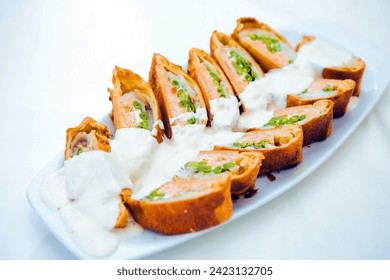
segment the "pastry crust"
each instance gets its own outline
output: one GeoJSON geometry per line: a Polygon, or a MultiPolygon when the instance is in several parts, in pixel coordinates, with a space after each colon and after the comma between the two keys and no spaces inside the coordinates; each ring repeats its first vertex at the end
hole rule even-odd
{"type": "Polygon", "coordinates": [[[218,63],[228,78],[230,82],[234,89],[237,96],[245,90],[248,84],[244,77],[240,76],[235,69],[228,57],[228,49],[232,49],[237,50],[245,56],[244,58],[249,62],[251,68],[255,70],[259,77],[263,77],[264,73],[261,68],[253,58],[245,49],[229,36],[223,33],[217,31],[213,31],[210,41],[210,47],[212,56],[218,63]]]}
{"type": "Polygon", "coordinates": [[[237,140],[237,143],[244,143],[253,142],[257,143],[265,140],[269,142],[270,144],[262,148],[256,149],[250,146],[243,148],[232,145],[228,146],[216,146],[215,150],[233,150],[243,152],[261,153],[264,157],[258,175],[264,175],[276,171],[293,167],[302,162],[303,158],[302,152],[303,136],[303,132],[301,126],[297,125],[286,125],[281,127],[254,129],[247,132],[244,135],[241,139],[237,140]]]}
{"type": "Polygon", "coordinates": [[[227,97],[234,96],[234,91],[228,79],[225,75],[223,71],[218,64],[212,57],[202,50],[195,48],[191,48],[189,52],[188,69],[188,73],[199,86],[203,96],[205,102],[208,115],[209,123],[213,120],[213,116],[210,109],[210,100],[219,99],[221,96],[217,89],[217,85],[214,83],[212,78],[206,67],[206,62],[213,67],[217,75],[219,80],[219,84],[224,91],[223,92],[227,97]]]}
{"type": "MultiPolygon", "coordinates": [[[[231,193],[233,194],[240,195],[255,187],[256,179],[264,156],[260,153],[252,152],[245,152],[222,150],[208,150],[206,151],[201,151],[196,160],[189,163],[205,163],[209,167],[216,169],[220,168],[218,172],[231,172],[231,193]],[[222,167],[232,163],[235,165],[229,170],[221,170],[222,167]]],[[[213,176],[218,173],[212,171],[204,172],[191,170],[191,168],[183,168],[175,178],[191,178],[189,177],[199,178],[213,176]]]]}
{"type": "MultiPolygon", "coordinates": [[[[93,150],[98,150],[106,152],[110,152],[111,151],[109,142],[109,138],[111,138],[111,135],[107,127],[103,124],[98,122],[92,118],[86,117],[81,123],[81,124],[73,128],[68,128],[66,132],[67,135],[66,140],[65,156],[65,160],[72,158],[77,150],[81,143],[87,144],[83,142],[89,134],[89,140],[91,145],[88,145],[88,149],[83,152],[87,152],[93,150]],[[74,141],[81,135],[84,139],[80,139],[80,143],[76,143],[74,141]]],[[[119,205],[119,212],[115,228],[121,228],[126,226],[128,222],[129,217],[129,213],[124,204],[123,199],[122,199],[119,205]]]]}
{"type": "MultiPolygon", "coordinates": [[[[66,145],[64,155],[66,160],[72,158],[77,151],[80,143],[77,141],[76,137],[82,134],[86,135],[90,135],[90,141],[88,149],[91,150],[99,150],[107,152],[111,152],[109,141],[111,135],[107,127],[103,124],[98,122],[92,118],[86,117],[79,125],[73,128],[68,128],[66,131],[66,145]]],[[[82,143],[85,139],[80,139],[82,143]]]]}
{"type": "Polygon", "coordinates": [[[230,218],[232,214],[232,204],[230,192],[230,185],[231,177],[230,173],[223,173],[218,175],[202,179],[195,179],[177,180],[166,183],[156,190],[167,196],[168,192],[172,197],[155,200],[142,199],[144,200],[136,200],[128,196],[125,199],[130,208],[134,218],[142,227],[169,235],[193,232],[203,230],[221,224],[230,218]]]}
{"type": "Polygon", "coordinates": [[[289,116],[300,115],[306,115],[305,119],[296,123],[302,126],[303,132],[303,146],[305,146],[315,142],[323,141],[330,135],[332,131],[333,111],[333,102],[330,100],[320,100],[310,105],[305,105],[286,108],[280,109],[274,111],[274,116],[281,116],[285,115],[289,116]]]}
{"type": "MultiPolygon", "coordinates": [[[[354,80],[356,84],[353,95],[359,97],[360,94],[361,84],[366,66],[366,63],[361,59],[355,56],[354,56],[352,60],[348,63],[344,65],[337,67],[324,67],[322,74],[323,78],[328,79],[335,79],[344,80],[349,79],[354,80]]],[[[297,45],[296,50],[298,51],[303,45],[313,41],[316,38],[312,36],[303,36],[302,41],[297,45]]]]}
{"type": "Polygon", "coordinates": [[[347,110],[348,104],[354,91],[355,85],[355,81],[349,79],[347,80],[325,79],[319,79],[315,80],[309,88],[314,86],[318,88],[318,85],[323,85],[331,88],[336,92],[332,95],[325,97],[311,97],[310,91],[306,94],[291,94],[287,95],[287,107],[291,107],[312,104],[320,100],[331,100],[333,103],[333,117],[338,118],[343,116],[347,110]]]}
{"type": "Polygon", "coordinates": [[[248,32],[259,30],[267,32],[272,34],[279,40],[284,43],[286,47],[290,49],[295,59],[295,52],[293,48],[285,38],[265,23],[260,22],[254,18],[246,17],[237,19],[235,28],[231,36],[235,40],[245,48],[255,59],[260,65],[263,70],[267,72],[272,69],[279,68],[283,67],[289,64],[289,59],[286,60],[286,62],[280,61],[280,51],[275,54],[270,52],[265,49],[260,48],[256,46],[256,42],[252,40],[245,40],[248,36],[248,32]]]}
{"type": "MultiPolygon", "coordinates": [[[[166,135],[170,139],[172,136],[172,125],[180,125],[182,126],[188,124],[185,122],[179,122],[171,123],[171,119],[188,112],[187,109],[181,107],[176,88],[172,85],[169,77],[168,76],[170,73],[182,79],[186,85],[193,91],[194,96],[189,96],[196,110],[202,108],[206,109],[206,105],[203,99],[201,91],[196,83],[181,67],[170,62],[164,56],[154,53],[149,74],[149,82],[156,96],[160,106],[166,135]]],[[[198,120],[200,124],[206,124],[207,119],[202,120],[198,120]]]]}
{"type": "Polygon", "coordinates": [[[162,123],[162,119],[160,109],[153,91],[149,84],[144,81],[139,75],[127,69],[120,68],[116,66],[113,71],[113,75],[112,80],[114,87],[113,89],[108,89],[112,103],[112,118],[116,130],[123,128],[135,128],[139,127],[133,103],[135,100],[145,108],[145,113],[151,112],[152,121],[153,125],[150,128],[152,135],[156,138],[159,143],[163,141],[163,130],[158,123],[162,123]],[[122,97],[127,94],[130,94],[126,102],[122,97]]]}

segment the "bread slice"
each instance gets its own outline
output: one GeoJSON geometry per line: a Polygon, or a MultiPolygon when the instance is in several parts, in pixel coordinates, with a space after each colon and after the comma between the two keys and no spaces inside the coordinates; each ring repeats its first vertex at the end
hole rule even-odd
{"type": "MultiPolygon", "coordinates": [[[[67,160],[82,153],[97,150],[107,152],[111,151],[109,140],[111,137],[108,127],[103,124],[98,122],[92,118],[86,117],[81,123],[81,124],[73,128],[68,128],[66,132],[66,137],[65,160],[67,160]]],[[[126,208],[122,199],[119,205],[119,212],[115,228],[121,228],[126,226],[128,222],[129,217],[129,213],[126,208]]]]}
{"type": "Polygon", "coordinates": [[[267,72],[272,69],[284,67],[292,63],[296,57],[296,52],[286,39],[285,37],[278,33],[268,25],[260,22],[254,18],[245,17],[237,19],[237,24],[232,34],[232,38],[239,42],[255,59],[260,65],[263,70],[267,72]]]}
{"type": "Polygon", "coordinates": [[[303,130],[303,145],[305,146],[315,142],[322,141],[326,139],[330,135],[332,131],[333,109],[333,102],[330,100],[320,100],[310,105],[305,105],[279,109],[274,111],[274,117],[265,125],[266,127],[279,126],[287,124],[299,124],[303,130]]]}
{"type": "Polygon", "coordinates": [[[327,79],[317,79],[311,83],[309,87],[300,93],[292,94],[287,95],[287,107],[291,107],[296,106],[312,104],[320,100],[329,100],[333,101],[333,117],[336,118],[342,117],[345,113],[347,109],[349,102],[354,91],[355,85],[355,81],[349,79],[345,80],[327,79]]]}
{"type": "MultiPolygon", "coordinates": [[[[351,61],[346,64],[335,67],[325,67],[322,72],[323,78],[328,79],[335,79],[344,80],[349,79],[354,80],[356,84],[353,95],[358,97],[360,94],[361,84],[366,66],[366,63],[358,57],[354,56],[351,61]]],[[[315,40],[315,37],[311,36],[303,36],[302,41],[297,45],[296,50],[299,51],[300,47],[315,40]]]]}
{"type": "Polygon", "coordinates": [[[127,69],[120,68],[116,66],[113,71],[112,81],[114,85],[114,89],[108,89],[112,103],[112,119],[116,130],[123,128],[141,128],[149,130],[159,143],[163,141],[163,125],[160,110],[154,93],[149,84],[144,81],[140,76],[127,69]]]}
{"type": "Polygon", "coordinates": [[[243,194],[247,191],[255,187],[256,180],[262,161],[264,158],[262,154],[254,152],[245,152],[222,150],[213,150],[211,151],[201,151],[195,161],[189,162],[176,174],[175,178],[183,179],[186,178],[199,178],[211,176],[214,176],[221,173],[228,172],[232,174],[231,181],[231,193],[238,195],[243,194]]]}
{"type": "Polygon", "coordinates": [[[237,96],[245,90],[249,82],[256,80],[264,76],[263,70],[261,68],[249,53],[245,49],[229,36],[223,33],[217,31],[213,31],[210,41],[210,47],[212,56],[218,63],[228,78],[234,89],[237,96]]]}
{"type": "Polygon", "coordinates": [[[194,178],[182,180],[174,180],[166,183],[154,190],[147,196],[140,200],[135,200],[130,196],[126,196],[125,200],[131,210],[132,215],[138,223],[146,229],[153,230],[167,235],[187,233],[198,231],[218,225],[224,222],[230,218],[232,214],[232,204],[230,192],[231,174],[227,172],[218,175],[200,179],[194,178]]]}
{"type": "Polygon", "coordinates": [[[181,67],[170,62],[160,54],[154,54],[153,57],[149,75],[149,82],[156,96],[161,109],[165,132],[168,138],[172,138],[172,126],[183,126],[191,124],[207,124],[207,114],[206,105],[203,99],[201,91],[196,83],[181,67]]]}
{"type": "Polygon", "coordinates": [[[213,116],[211,112],[210,105],[210,100],[215,100],[221,98],[226,98],[234,95],[234,91],[228,79],[225,75],[223,71],[218,64],[212,57],[202,50],[194,48],[191,48],[189,52],[188,69],[189,74],[198,85],[202,93],[206,106],[208,114],[209,122],[213,121],[213,116]]]}
{"type": "Polygon", "coordinates": [[[242,138],[238,139],[235,143],[231,143],[231,145],[221,146],[216,146],[215,150],[233,150],[243,152],[254,152],[263,154],[264,158],[259,171],[259,175],[267,174],[276,171],[293,167],[299,164],[303,159],[302,151],[303,137],[303,133],[302,128],[298,125],[286,125],[280,127],[256,129],[251,130],[245,133],[242,138]]]}

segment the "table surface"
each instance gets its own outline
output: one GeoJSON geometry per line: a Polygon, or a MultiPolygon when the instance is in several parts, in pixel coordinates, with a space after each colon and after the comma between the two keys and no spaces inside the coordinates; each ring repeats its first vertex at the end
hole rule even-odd
{"type": "MultiPolygon", "coordinates": [[[[389,18],[390,2],[385,0],[359,1],[346,0],[330,1],[294,1],[293,8],[281,1],[221,1],[111,1],[105,4],[83,1],[0,1],[0,23],[1,53],[0,73],[1,97],[0,110],[5,116],[1,137],[2,155],[0,159],[0,259],[71,259],[75,258],[46,228],[43,222],[26,200],[26,189],[34,177],[52,157],[64,148],[66,128],[76,126],[86,115],[99,119],[111,109],[106,89],[110,84],[111,69],[116,65],[134,70],[147,79],[152,52],[159,52],[178,64],[186,63],[188,50],[194,46],[208,48],[209,35],[214,29],[229,32],[234,28],[236,17],[253,16],[275,27],[310,19],[326,18],[348,28],[386,53],[390,54],[389,18]]],[[[388,169],[390,150],[390,118],[386,117],[390,103],[390,92],[389,88],[373,110],[343,146],[315,172],[291,190],[260,208],[241,218],[196,239],[148,257],[150,259],[390,259],[390,173],[388,169]]]]}

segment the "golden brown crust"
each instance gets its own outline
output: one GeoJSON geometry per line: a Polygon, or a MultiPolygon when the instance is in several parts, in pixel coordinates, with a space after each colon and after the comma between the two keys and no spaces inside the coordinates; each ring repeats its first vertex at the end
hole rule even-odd
{"type": "Polygon", "coordinates": [[[263,160],[264,158],[263,154],[249,151],[245,152],[225,150],[213,150],[209,151],[201,151],[198,157],[202,159],[209,157],[215,157],[218,161],[218,157],[222,158],[226,158],[233,157],[233,162],[240,166],[239,172],[232,173],[231,182],[231,193],[233,194],[240,195],[255,187],[256,180],[263,160]]]}
{"type": "Polygon", "coordinates": [[[237,96],[244,91],[248,83],[245,79],[241,78],[232,67],[230,61],[226,61],[224,58],[225,51],[224,47],[232,47],[238,49],[247,56],[251,65],[258,71],[260,76],[264,76],[264,72],[251,55],[240,45],[233,39],[229,36],[223,33],[217,31],[213,31],[210,41],[210,47],[212,56],[218,63],[228,78],[230,82],[234,89],[237,96]]]}
{"type": "Polygon", "coordinates": [[[308,98],[304,99],[296,95],[292,94],[287,95],[287,107],[292,107],[297,106],[314,104],[316,102],[320,100],[331,100],[333,103],[333,117],[338,118],[343,116],[347,110],[348,104],[354,91],[355,85],[355,81],[351,80],[343,80],[327,79],[326,82],[332,85],[337,92],[333,95],[328,97],[315,98],[309,99],[308,98]]]}
{"type": "Polygon", "coordinates": [[[315,41],[315,37],[314,36],[310,36],[304,35],[302,38],[301,42],[297,44],[296,48],[296,52],[298,52],[302,46],[313,41],[314,39],[315,41]]]}
{"type": "Polygon", "coordinates": [[[258,139],[262,139],[264,134],[272,134],[276,145],[270,148],[258,149],[239,148],[228,146],[216,146],[215,150],[234,150],[242,152],[262,153],[264,157],[258,175],[264,175],[276,171],[293,167],[302,162],[303,158],[302,152],[303,136],[302,128],[298,125],[285,125],[287,126],[280,127],[257,129],[251,130],[245,134],[258,135],[258,139]]]}
{"type": "MultiPolygon", "coordinates": [[[[224,83],[227,90],[227,96],[234,95],[234,91],[228,79],[225,75],[223,71],[218,64],[212,57],[202,50],[195,48],[191,48],[189,52],[188,69],[188,73],[199,86],[207,109],[209,124],[213,120],[213,116],[210,110],[210,100],[214,99],[210,90],[207,79],[211,79],[205,76],[202,70],[202,61],[206,61],[210,63],[215,69],[218,75],[220,80],[224,83]]],[[[214,88],[215,86],[213,83],[212,85],[214,88]]],[[[209,75],[208,73],[205,74],[209,75]]]]}
{"type": "Polygon", "coordinates": [[[84,133],[88,134],[89,133],[94,132],[94,136],[96,139],[97,148],[96,146],[94,150],[99,150],[107,152],[110,152],[110,147],[109,140],[111,137],[108,127],[103,124],[98,122],[92,118],[86,117],[79,125],[73,128],[68,128],[66,132],[66,145],[64,154],[65,160],[70,159],[73,155],[74,151],[73,150],[72,143],[76,136],[80,133],[84,133]]]}
{"type": "Polygon", "coordinates": [[[358,97],[360,94],[361,83],[364,73],[366,65],[364,61],[354,56],[352,61],[346,65],[342,67],[330,67],[324,68],[322,74],[324,78],[329,79],[341,79],[339,80],[349,79],[354,80],[356,83],[355,89],[353,95],[358,97]]]}
{"type": "MultiPolygon", "coordinates": [[[[322,74],[323,78],[328,79],[333,79],[344,80],[349,79],[354,80],[356,84],[353,95],[359,97],[360,93],[361,84],[366,66],[366,63],[358,57],[354,56],[351,62],[345,65],[338,67],[324,67],[322,74]]],[[[312,36],[303,36],[302,41],[296,46],[297,52],[304,45],[316,39],[312,36]]]]}
{"type": "Polygon", "coordinates": [[[153,57],[149,74],[149,82],[157,98],[158,103],[161,107],[162,118],[164,123],[165,131],[166,136],[170,139],[172,136],[172,130],[170,122],[170,118],[175,117],[172,112],[174,107],[180,106],[178,104],[174,104],[169,102],[168,98],[169,90],[169,85],[167,85],[167,81],[166,76],[168,71],[176,75],[184,78],[186,82],[194,91],[196,95],[196,100],[201,108],[206,108],[206,105],[203,99],[201,91],[196,83],[181,67],[170,62],[164,57],[162,55],[155,53],[153,57]]]}
{"type": "Polygon", "coordinates": [[[154,124],[152,130],[154,129],[156,133],[153,135],[159,143],[163,141],[163,129],[161,129],[157,122],[162,120],[160,109],[153,91],[149,84],[142,79],[139,75],[127,69],[125,69],[115,66],[113,73],[112,81],[114,85],[114,89],[108,89],[113,106],[112,115],[112,119],[116,130],[123,128],[137,127],[137,123],[130,124],[126,121],[125,110],[123,110],[123,105],[121,101],[121,96],[130,92],[133,92],[143,103],[149,107],[153,115],[153,122],[154,124]]]}
{"type": "Polygon", "coordinates": [[[230,192],[230,184],[231,176],[228,172],[205,179],[190,180],[192,179],[174,181],[178,188],[183,184],[205,184],[212,190],[209,192],[201,193],[197,196],[182,199],[178,198],[167,200],[150,201],[146,200],[136,200],[128,196],[125,199],[128,204],[135,219],[139,224],[145,228],[169,235],[186,233],[198,231],[218,225],[224,222],[230,218],[232,214],[232,204],[230,192]]]}
{"type": "Polygon", "coordinates": [[[316,110],[316,116],[299,122],[299,125],[301,125],[303,130],[303,146],[306,146],[312,143],[316,142],[323,141],[330,135],[332,131],[333,111],[333,102],[330,100],[320,100],[310,105],[306,105],[291,107],[274,111],[274,116],[287,115],[293,115],[296,111],[298,115],[302,115],[300,112],[306,108],[312,108],[316,110]]]}
{"type": "Polygon", "coordinates": [[[231,36],[235,40],[247,50],[254,58],[259,64],[263,70],[267,72],[272,69],[279,68],[283,67],[285,65],[282,65],[270,57],[268,52],[264,52],[255,47],[253,44],[242,39],[240,35],[243,31],[247,30],[258,29],[270,32],[274,34],[278,39],[284,43],[293,50],[292,46],[289,43],[286,38],[277,32],[265,23],[260,22],[254,18],[247,17],[243,17],[236,20],[236,26],[231,36]]]}

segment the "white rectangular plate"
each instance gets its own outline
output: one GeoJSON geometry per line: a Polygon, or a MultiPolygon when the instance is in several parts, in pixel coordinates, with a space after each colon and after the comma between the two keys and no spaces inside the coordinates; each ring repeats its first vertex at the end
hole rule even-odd
{"type": "MultiPolygon", "coordinates": [[[[387,73],[390,62],[390,58],[371,45],[342,27],[329,21],[317,20],[304,22],[278,30],[294,45],[299,41],[303,34],[312,35],[325,39],[351,52],[365,61],[367,65],[361,89],[361,95],[358,106],[354,109],[347,112],[344,117],[334,120],[332,135],[326,141],[313,144],[303,149],[304,160],[301,164],[294,168],[282,171],[276,174],[278,180],[271,182],[264,176],[257,179],[258,194],[248,199],[240,198],[234,205],[233,215],[228,222],[235,220],[270,201],[296,185],[317,168],[339,148],[370,112],[387,87],[390,79],[387,73]]],[[[63,154],[60,153],[46,165],[29,186],[27,190],[27,196],[31,205],[46,224],[48,228],[64,246],[68,248],[77,258],[86,259],[91,258],[82,252],[74,242],[61,220],[58,213],[48,209],[40,198],[40,188],[45,179],[63,166],[63,154]]],[[[140,236],[122,241],[115,253],[108,259],[139,259],[207,233],[215,228],[189,234],[166,236],[150,231],[146,231],[140,236]]],[[[106,116],[102,121],[112,128],[111,120],[106,116]]]]}

